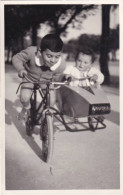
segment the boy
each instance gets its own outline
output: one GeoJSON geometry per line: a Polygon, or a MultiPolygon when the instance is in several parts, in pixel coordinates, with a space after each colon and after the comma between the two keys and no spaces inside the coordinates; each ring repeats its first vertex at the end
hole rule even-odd
{"type": "Polygon", "coordinates": [[[76,78],[83,78],[90,77],[90,81],[89,79],[87,79],[80,81],[73,81],[69,84],[73,86],[77,86],[86,87],[92,85],[95,83],[102,84],[102,83],[104,80],[104,76],[97,68],[93,67],[93,64],[95,60],[95,58],[94,54],[92,50],[88,48],[84,48],[83,50],[79,51],[76,57],[76,67],[79,71],[78,75],[76,75],[76,78]]]}
{"type": "MultiPolygon", "coordinates": [[[[44,79],[48,80],[54,77],[55,81],[61,81],[61,78],[63,74],[65,74],[66,65],[61,56],[62,51],[63,43],[59,36],[58,36],[54,34],[48,34],[42,38],[41,44],[39,49],[36,49],[38,48],[33,46],[26,48],[28,49],[23,50],[19,53],[14,56],[13,57],[12,61],[13,65],[16,69],[18,72],[19,77],[23,78],[23,82],[24,81],[27,81],[22,77],[24,77],[24,73],[26,75],[33,81],[44,79]]],[[[33,87],[33,83],[27,83],[22,85],[20,93],[20,100],[23,106],[22,110],[17,118],[21,120],[23,119],[26,120],[28,116],[30,108],[30,100],[32,92],[33,87]]],[[[51,90],[50,94],[51,100],[51,105],[54,105],[55,101],[55,91],[51,90]]]]}

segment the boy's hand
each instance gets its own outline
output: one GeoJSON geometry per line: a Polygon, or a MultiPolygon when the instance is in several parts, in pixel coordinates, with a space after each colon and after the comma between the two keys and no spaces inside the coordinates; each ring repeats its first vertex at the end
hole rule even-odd
{"type": "Polygon", "coordinates": [[[65,75],[65,77],[66,81],[71,82],[72,81],[72,77],[69,75],[65,75]]]}
{"type": "Polygon", "coordinates": [[[98,78],[98,76],[97,75],[93,75],[90,79],[90,81],[92,81],[96,82],[98,78]]]}
{"type": "Polygon", "coordinates": [[[25,69],[21,69],[18,74],[19,77],[22,78],[25,76],[23,75],[27,75],[27,71],[25,69]]]}

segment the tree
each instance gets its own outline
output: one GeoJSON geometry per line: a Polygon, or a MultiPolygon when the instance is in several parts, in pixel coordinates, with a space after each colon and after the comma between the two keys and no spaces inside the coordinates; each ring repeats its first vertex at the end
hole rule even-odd
{"type": "Polygon", "coordinates": [[[110,82],[110,75],[108,65],[108,53],[110,49],[110,21],[110,11],[112,6],[115,10],[117,6],[118,5],[112,5],[104,4],[106,5],[102,5],[102,33],[101,37],[100,54],[100,66],[101,70],[105,77],[104,83],[107,84],[111,83],[110,82]]]}
{"type": "Polygon", "coordinates": [[[60,35],[63,34],[66,36],[68,26],[71,25],[75,28],[77,28],[77,23],[80,28],[82,22],[82,18],[85,18],[88,11],[92,9],[95,9],[96,5],[6,5],[5,8],[5,43],[6,47],[11,44],[11,42],[17,47],[18,40],[22,40],[21,45],[23,48],[23,37],[28,30],[32,29],[32,42],[34,46],[36,43],[37,30],[40,24],[46,22],[48,22],[52,29],[52,32],[54,32],[60,35]]]}
{"type": "Polygon", "coordinates": [[[88,35],[89,34],[83,34],[79,37],[78,42],[78,44],[80,48],[83,47],[88,47],[92,49],[95,53],[99,53],[100,47],[100,35],[96,35],[92,34],[88,35]]]}
{"type": "Polygon", "coordinates": [[[116,29],[110,29],[109,45],[109,49],[112,54],[112,61],[116,61],[116,52],[119,48],[119,25],[117,25],[116,29]]]}
{"type": "Polygon", "coordinates": [[[104,74],[105,78],[104,83],[108,84],[110,81],[110,76],[108,66],[108,57],[109,47],[108,49],[109,44],[108,43],[110,31],[109,25],[110,19],[110,13],[111,5],[107,5],[109,4],[105,5],[102,5],[102,32],[101,39],[100,54],[100,62],[101,72],[104,74]]]}

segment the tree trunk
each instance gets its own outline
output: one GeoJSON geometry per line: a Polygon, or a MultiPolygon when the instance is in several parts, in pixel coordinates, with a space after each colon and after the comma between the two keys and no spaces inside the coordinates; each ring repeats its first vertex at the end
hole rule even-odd
{"type": "Polygon", "coordinates": [[[109,50],[108,45],[110,44],[108,44],[110,29],[109,25],[110,23],[110,11],[111,5],[102,5],[102,31],[101,40],[100,55],[100,63],[101,71],[104,75],[105,77],[104,82],[105,84],[109,84],[110,82],[110,77],[108,65],[108,61],[109,59],[108,54],[109,50]]]}
{"type": "Polygon", "coordinates": [[[37,45],[37,25],[33,25],[32,28],[32,45],[35,46],[37,45]]]}

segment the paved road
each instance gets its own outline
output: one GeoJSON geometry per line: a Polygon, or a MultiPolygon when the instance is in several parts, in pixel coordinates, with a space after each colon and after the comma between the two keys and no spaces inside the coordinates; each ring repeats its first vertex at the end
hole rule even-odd
{"type": "Polygon", "coordinates": [[[28,137],[25,132],[25,127],[21,123],[17,121],[16,117],[21,108],[19,97],[15,93],[20,80],[17,78],[17,74],[9,67],[6,68],[6,99],[5,136],[6,168],[6,190],[53,190],[92,189],[120,189],[120,161],[119,154],[120,150],[119,145],[119,90],[115,88],[103,87],[111,103],[112,111],[105,121],[108,128],[94,132],[89,131],[77,132],[72,133],[64,130],[64,128],[60,127],[61,130],[56,132],[54,152],[53,157],[52,164],[49,165],[43,162],[41,156],[41,143],[39,139],[39,130],[38,128],[34,130],[32,137],[28,137]]]}

